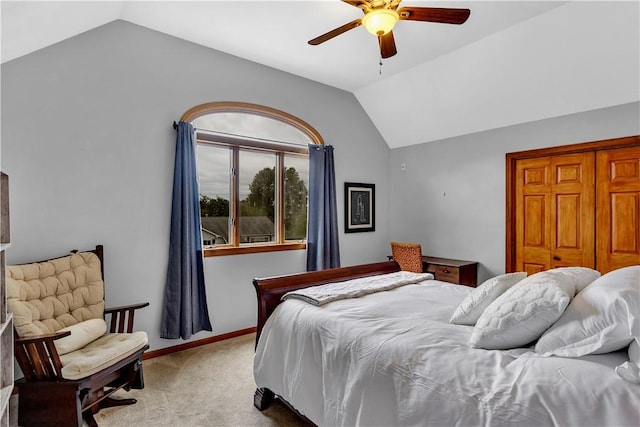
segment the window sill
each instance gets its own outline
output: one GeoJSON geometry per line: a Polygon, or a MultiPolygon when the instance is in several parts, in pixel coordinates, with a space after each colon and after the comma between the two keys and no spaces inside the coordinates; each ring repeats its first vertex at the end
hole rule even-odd
{"type": "Polygon", "coordinates": [[[246,254],[281,251],[296,250],[301,250],[306,249],[306,243],[302,243],[292,242],[294,243],[257,245],[245,245],[237,247],[228,246],[211,248],[204,248],[204,257],[235,255],[246,254]]]}

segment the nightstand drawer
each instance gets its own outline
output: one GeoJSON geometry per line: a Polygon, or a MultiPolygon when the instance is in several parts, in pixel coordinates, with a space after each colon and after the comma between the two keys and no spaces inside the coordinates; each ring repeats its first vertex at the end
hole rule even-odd
{"type": "Polygon", "coordinates": [[[436,280],[438,280],[453,283],[460,283],[460,273],[459,268],[455,267],[445,266],[435,266],[435,270],[434,275],[436,280]]]}
{"type": "MultiPolygon", "coordinates": [[[[474,287],[477,285],[477,274],[478,262],[434,257],[422,255],[423,271],[428,272],[433,274],[435,279],[442,281],[474,287]]],[[[393,259],[390,255],[387,259],[391,260],[393,259]]]]}

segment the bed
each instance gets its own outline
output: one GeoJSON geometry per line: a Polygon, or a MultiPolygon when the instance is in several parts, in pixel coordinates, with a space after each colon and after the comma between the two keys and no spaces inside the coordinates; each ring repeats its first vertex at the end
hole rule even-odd
{"type": "Polygon", "coordinates": [[[580,280],[574,271],[549,272],[538,279],[509,276],[512,282],[488,296],[486,282],[477,289],[439,281],[419,275],[415,281],[325,302],[314,303],[290,294],[323,289],[333,283],[345,283],[401,274],[395,261],[253,280],[258,297],[258,330],[254,363],[254,375],[257,387],[253,404],[262,411],[277,397],[296,410],[303,417],[319,426],[506,426],[640,426],[640,385],[636,384],[637,364],[633,364],[640,331],[640,302],[634,301],[640,294],[640,266],[630,267],[621,275],[592,276],[594,271],[580,270],[580,280]],[[607,312],[608,321],[615,323],[616,334],[609,329],[594,342],[567,343],[567,333],[576,335],[576,312],[584,314],[589,298],[597,301],[612,300],[607,312]],[[485,299],[474,310],[481,312],[475,321],[451,323],[465,303],[483,292],[485,299]],[[541,282],[552,304],[536,309],[556,313],[542,323],[538,316],[531,317],[531,307],[544,298],[531,296],[541,288],[541,282]],[[490,329],[510,322],[515,329],[504,331],[490,329]],[[573,352],[593,351],[606,353],[568,357],[573,352]],[[508,339],[525,339],[526,343],[514,346],[508,339]],[[533,299],[522,311],[518,301],[533,299]],[[627,282],[621,289],[616,288],[621,276],[627,282]],[[608,292],[622,297],[602,297],[602,292],[608,292]],[[552,273],[567,280],[556,283],[552,273]],[[561,351],[554,339],[564,340],[561,351]],[[507,302],[511,298],[519,299],[512,307],[507,302]],[[556,349],[539,347],[539,342],[556,349]]]}

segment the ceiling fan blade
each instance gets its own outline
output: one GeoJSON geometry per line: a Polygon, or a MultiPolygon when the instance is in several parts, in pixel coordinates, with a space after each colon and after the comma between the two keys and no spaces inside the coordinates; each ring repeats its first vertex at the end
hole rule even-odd
{"type": "Polygon", "coordinates": [[[363,2],[362,0],[342,0],[342,1],[355,7],[359,7],[363,2]]]}
{"type": "Polygon", "coordinates": [[[359,18],[352,21],[342,26],[328,32],[308,41],[309,45],[318,45],[345,32],[355,28],[361,25],[361,19],[359,18]]]}
{"type": "Polygon", "coordinates": [[[470,15],[470,9],[441,8],[419,7],[402,7],[398,12],[400,20],[408,20],[455,24],[461,24],[465,22],[470,15]]]}
{"type": "Polygon", "coordinates": [[[394,56],[397,52],[394,38],[392,30],[385,35],[378,37],[380,47],[381,57],[384,58],[388,58],[394,56]]]}

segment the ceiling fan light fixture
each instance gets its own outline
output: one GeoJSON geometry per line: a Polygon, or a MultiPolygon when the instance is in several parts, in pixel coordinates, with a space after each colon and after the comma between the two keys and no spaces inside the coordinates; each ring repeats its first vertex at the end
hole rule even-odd
{"type": "Polygon", "coordinates": [[[390,32],[399,19],[399,15],[396,11],[391,9],[382,8],[372,10],[365,15],[362,19],[362,24],[366,27],[367,31],[376,36],[382,36],[390,32]]]}

